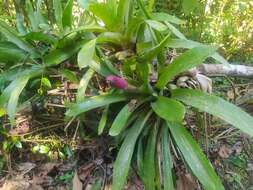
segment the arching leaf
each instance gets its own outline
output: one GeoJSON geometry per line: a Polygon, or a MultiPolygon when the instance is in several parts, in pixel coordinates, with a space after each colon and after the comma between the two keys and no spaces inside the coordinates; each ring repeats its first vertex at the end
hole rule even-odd
{"type": "Polygon", "coordinates": [[[224,190],[224,188],[219,178],[216,174],[213,168],[208,160],[201,150],[197,143],[196,142],[188,132],[181,124],[172,122],[167,122],[168,126],[171,133],[176,144],[183,156],[187,164],[192,171],[195,176],[196,176],[203,186],[205,190],[213,190],[215,189],[224,190]]]}
{"type": "Polygon", "coordinates": [[[252,137],[253,135],[253,117],[252,117],[238,107],[220,98],[213,95],[209,95],[200,91],[196,90],[186,89],[178,89],[173,91],[172,92],[172,97],[188,105],[192,106],[201,110],[207,112],[224,120],[239,129],[248,134],[252,137]]]}
{"type": "Polygon", "coordinates": [[[114,103],[126,100],[128,99],[128,96],[125,94],[106,94],[104,95],[95,96],[86,99],[82,102],[71,105],[69,109],[66,113],[66,115],[70,117],[74,117],[80,114],[96,108],[111,104],[112,103],[114,103]]]}
{"type": "Polygon", "coordinates": [[[155,102],[151,103],[151,106],[154,111],[157,115],[163,119],[170,121],[182,121],[184,117],[185,113],[185,109],[183,105],[179,102],[173,99],[165,97],[159,96],[155,102]]]}
{"type": "Polygon", "coordinates": [[[202,63],[208,56],[213,54],[216,50],[218,48],[207,46],[199,46],[201,47],[196,47],[187,51],[175,58],[173,62],[167,66],[162,70],[157,82],[156,87],[160,89],[163,89],[168,82],[174,77],[180,73],[188,70],[202,63]]]}
{"type": "Polygon", "coordinates": [[[149,114],[143,113],[141,114],[128,132],[118,153],[115,163],[114,162],[113,179],[112,190],[122,190],[127,179],[128,172],[129,170],[132,157],[135,147],[137,139],[146,123],[148,119],[152,112],[147,113],[149,114]]]}

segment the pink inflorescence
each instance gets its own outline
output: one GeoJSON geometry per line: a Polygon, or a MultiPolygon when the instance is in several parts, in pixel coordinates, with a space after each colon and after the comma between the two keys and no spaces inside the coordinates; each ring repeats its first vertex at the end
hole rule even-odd
{"type": "Polygon", "coordinates": [[[127,81],[125,80],[121,77],[113,75],[110,75],[106,77],[106,81],[112,86],[119,89],[126,89],[128,86],[127,81]]]}

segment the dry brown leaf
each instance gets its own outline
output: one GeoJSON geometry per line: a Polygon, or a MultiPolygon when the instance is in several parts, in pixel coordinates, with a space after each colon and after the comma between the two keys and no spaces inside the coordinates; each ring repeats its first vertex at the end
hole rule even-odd
{"type": "Polygon", "coordinates": [[[18,164],[17,168],[23,175],[27,173],[32,170],[32,169],[36,167],[36,164],[29,162],[26,162],[18,164]]]}
{"type": "Polygon", "coordinates": [[[6,180],[3,186],[3,187],[0,188],[0,190],[28,190],[29,186],[30,186],[29,182],[28,182],[24,180],[6,180]]]}
{"type": "Polygon", "coordinates": [[[222,145],[219,150],[218,153],[221,158],[228,158],[232,153],[233,152],[232,149],[228,148],[226,145],[222,145]]]}
{"type": "Polygon", "coordinates": [[[195,77],[199,84],[201,89],[203,92],[212,93],[212,80],[208,77],[204,75],[200,74],[197,74],[195,77]]]}
{"type": "Polygon", "coordinates": [[[242,152],[243,148],[242,142],[239,141],[235,143],[232,148],[233,152],[237,155],[238,155],[242,152]]]}
{"type": "Polygon", "coordinates": [[[187,174],[180,175],[178,180],[176,181],[177,187],[176,189],[179,190],[194,190],[198,189],[198,185],[197,184],[191,175],[189,173],[187,174]]]}
{"type": "Polygon", "coordinates": [[[72,186],[73,184],[72,189],[75,190],[82,190],[83,189],[83,185],[78,176],[77,172],[76,170],[72,183],[72,186]]]}

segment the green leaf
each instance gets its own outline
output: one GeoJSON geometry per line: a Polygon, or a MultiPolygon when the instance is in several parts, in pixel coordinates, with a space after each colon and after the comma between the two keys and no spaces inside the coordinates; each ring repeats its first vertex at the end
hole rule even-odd
{"type": "Polygon", "coordinates": [[[190,14],[198,5],[198,0],[183,0],[182,5],[183,10],[186,15],[190,14]]]}
{"type": "Polygon", "coordinates": [[[106,94],[104,95],[94,96],[90,98],[85,99],[84,101],[76,104],[71,105],[69,109],[66,113],[67,116],[74,117],[80,114],[96,108],[111,104],[112,103],[114,103],[124,101],[128,99],[129,97],[125,94],[106,94]]]}
{"type": "Polygon", "coordinates": [[[6,89],[0,97],[0,107],[1,105],[2,99],[8,100],[7,109],[7,113],[11,122],[12,125],[14,125],[15,121],[15,117],[18,101],[20,95],[22,91],[26,85],[30,77],[30,76],[25,75],[27,76],[22,76],[13,81],[6,89]]]}
{"type": "Polygon", "coordinates": [[[88,69],[84,75],[83,76],[79,84],[79,86],[77,92],[77,98],[76,96],[77,102],[81,102],[84,101],[85,94],[88,84],[92,77],[94,73],[94,70],[92,69],[88,69]]]}
{"type": "Polygon", "coordinates": [[[208,56],[212,54],[216,51],[216,47],[203,46],[199,46],[201,47],[196,47],[192,49],[188,50],[174,59],[174,61],[163,69],[162,70],[159,77],[157,82],[156,87],[160,89],[163,89],[168,82],[174,77],[182,72],[186,71],[202,63],[208,56]]]}
{"type": "Polygon", "coordinates": [[[47,154],[50,150],[49,146],[44,145],[40,145],[39,148],[39,153],[43,154],[47,154]]]}
{"type": "Polygon", "coordinates": [[[206,190],[213,190],[215,189],[224,190],[224,188],[219,178],[216,174],[212,166],[206,157],[203,153],[200,148],[196,142],[184,127],[181,124],[169,122],[167,123],[175,142],[176,142],[177,146],[182,154],[187,164],[191,169],[193,173],[198,179],[206,190]]]}
{"type": "Polygon", "coordinates": [[[160,22],[153,20],[145,20],[146,23],[152,28],[160,32],[166,31],[168,28],[168,27],[160,22]]]}
{"type": "Polygon", "coordinates": [[[125,31],[125,28],[126,30],[129,22],[129,18],[131,17],[131,9],[133,5],[133,1],[131,0],[120,0],[119,3],[117,11],[117,16],[118,20],[117,23],[119,23],[119,26],[122,32],[125,31]]]}
{"type": "Polygon", "coordinates": [[[41,84],[46,87],[51,88],[52,86],[50,80],[47,78],[43,77],[41,80],[41,84]]]}
{"type": "Polygon", "coordinates": [[[83,44],[82,40],[81,42],[75,44],[67,45],[65,47],[57,49],[51,51],[48,55],[44,56],[43,61],[47,66],[52,66],[57,65],[68,59],[76,53],[77,53],[79,49],[80,49],[83,44]]]}
{"type": "Polygon", "coordinates": [[[1,19],[0,21],[0,32],[4,34],[9,41],[15,44],[19,47],[27,52],[28,52],[34,55],[38,55],[37,54],[34,49],[31,45],[20,38],[15,30],[9,26],[4,22],[1,19]]]}
{"type": "Polygon", "coordinates": [[[27,16],[29,19],[30,25],[33,31],[37,31],[38,29],[39,24],[38,19],[35,15],[34,13],[35,13],[32,5],[30,0],[26,0],[28,1],[25,1],[26,10],[27,14],[27,16]]]}
{"type": "Polygon", "coordinates": [[[0,42],[0,62],[6,63],[9,62],[17,62],[21,61],[26,57],[27,53],[14,44],[10,42],[0,42]]]}
{"type": "Polygon", "coordinates": [[[106,27],[112,31],[117,30],[117,22],[116,24],[117,18],[117,11],[115,3],[111,1],[112,2],[100,3],[96,3],[92,4],[89,6],[89,10],[95,15],[101,19],[104,23],[106,27]]]}
{"type": "Polygon", "coordinates": [[[129,118],[132,112],[132,111],[129,104],[126,104],[121,110],[118,114],[114,120],[109,132],[109,135],[113,136],[117,136],[123,129],[126,125],[129,118]]]}
{"type": "Polygon", "coordinates": [[[252,128],[253,121],[253,117],[252,117],[238,107],[226,101],[221,98],[211,95],[206,94],[200,91],[187,89],[177,89],[172,92],[172,97],[186,104],[197,108],[203,111],[207,112],[224,120],[239,129],[248,134],[252,137],[253,135],[253,126],[252,128]]]}
{"type": "Polygon", "coordinates": [[[179,102],[173,99],[165,97],[159,96],[155,102],[151,103],[151,106],[155,113],[160,117],[166,120],[171,121],[182,121],[184,117],[185,113],[185,107],[179,102]]]}
{"type": "Polygon", "coordinates": [[[67,69],[61,69],[59,70],[60,74],[62,74],[64,78],[66,78],[70,81],[77,84],[79,83],[79,79],[77,77],[75,72],[74,74],[74,72],[67,69]]]}
{"type": "Polygon", "coordinates": [[[90,3],[90,0],[77,0],[79,6],[84,9],[87,9],[90,3]]]}
{"type": "Polygon", "coordinates": [[[163,180],[164,190],[174,190],[174,186],[172,172],[172,159],[170,151],[170,147],[169,138],[168,128],[165,126],[162,127],[161,138],[161,147],[162,157],[161,155],[162,166],[163,180]]]}
{"type": "Polygon", "coordinates": [[[94,40],[91,40],[83,45],[82,49],[79,51],[78,56],[78,64],[79,68],[84,68],[90,65],[92,61],[95,51],[96,41],[96,39],[92,39],[94,40]]]}
{"type": "Polygon", "coordinates": [[[25,35],[27,32],[26,27],[25,29],[24,23],[25,23],[23,15],[21,13],[17,12],[17,9],[16,11],[16,26],[18,31],[21,35],[25,35]]]}
{"type": "Polygon", "coordinates": [[[143,140],[144,136],[143,133],[142,133],[139,138],[138,140],[137,149],[137,157],[136,155],[137,159],[136,157],[138,175],[139,175],[142,181],[144,181],[144,165],[143,161],[144,155],[143,140]]]}
{"type": "Polygon", "coordinates": [[[181,39],[186,39],[186,38],[178,29],[168,22],[165,22],[167,26],[174,35],[181,39]]]}
{"type": "Polygon", "coordinates": [[[108,43],[114,44],[120,46],[124,45],[125,41],[124,38],[121,33],[113,32],[105,32],[101,33],[100,35],[98,35],[97,39],[97,43],[101,44],[108,43]]]}
{"type": "Polygon", "coordinates": [[[145,150],[143,164],[146,167],[143,167],[144,181],[145,190],[146,189],[151,190],[155,190],[155,181],[156,175],[155,160],[156,146],[156,142],[158,130],[158,123],[156,123],[152,130],[150,130],[147,143],[145,150]]]}
{"type": "Polygon", "coordinates": [[[139,58],[138,58],[140,62],[147,61],[152,61],[152,59],[160,53],[166,45],[169,40],[170,36],[170,34],[168,34],[160,43],[151,49],[147,51],[145,51],[139,55],[139,58]]]}
{"type": "Polygon", "coordinates": [[[72,12],[73,4],[73,0],[68,0],[68,1],[64,9],[62,16],[62,24],[64,28],[68,28],[67,27],[71,28],[72,26],[72,17],[73,19],[72,12]]]}
{"type": "Polygon", "coordinates": [[[105,66],[105,64],[100,63],[96,62],[98,61],[92,60],[90,65],[88,66],[91,68],[101,75],[105,77],[111,74],[113,73],[108,69],[109,68],[105,66]]]}
{"type": "Polygon", "coordinates": [[[18,139],[15,143],[15,146],[20,149],[22,148],[22,144],[18,139]]]}
{"type": "Polygon", "coordinates": [[[62,15],[63,13],[61,1],[57,0],[53,0],[54,18],[55,16],[56,23],[60,31],[63,29],[62,19],[62,15]]]}
{"type": "MultiPolygon", "coordinates": [[[[201,44],[201,43],[190,40],[182,39],[170,39],[168,43],[167,42],[167,47],[174,48],[184,48],[189,49],[200,46],[202,46],[205,44],[201,44]]],[[[212,58],[219,62],[223,64],[229,64],[222,56],[217,53],[215,53],[211,55],[212,58]]]]}
{"type": "Polygon", "coordinates": [[[106,107],[103,112],[102,115],[102,116],[99,123],[98,128],[98,135],[101,135],[103,132],[106,125],[107,120],[108,116],[109,106],[106,106],[106,107]]]}
{"type": "Polygon", "coordinates": [[[42,32],[31,32],[29,33],[24,36],[23,37],[27,40],[32,40],[36,41],[43,42],[54,45],[55,43],[56,45],[57,39],[55,37],[49,34],[46,34],[42,32]]]}
{"type": "Polygon", "coordinates": [[[145,125],[148,119],[152,112],[147,113],[149,114],[143,113],[142,113],[133,125],[129,130],[118,153],[116,160],[114,164],[113,175],[113,179],[112,190],[122,190],[127,179],[128,173],[130,166],[132,157],[137,139],[145,125]]]}
{"type": "Polygon", "coordinates": [[[186,22],[174,16],[170,15],[166,13],[161,13],[157,12],[159,13],[152,13],[152,19],[163,22],[167,21],[168,22],[176,24],[183,24],[186,22]]]}

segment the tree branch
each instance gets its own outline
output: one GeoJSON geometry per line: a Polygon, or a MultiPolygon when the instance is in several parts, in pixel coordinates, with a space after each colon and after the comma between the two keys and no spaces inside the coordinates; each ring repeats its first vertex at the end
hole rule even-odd
{"type": "Polygon", "coordinates": [[[235,65],[213,64],[203,64],[199,66],[198,65],[197,70],[198,72],[208,76],[218,76],[222,75],[235,77],[252,78],[253,78],[253,67],[249,66],[241,65],[235,65]]]}

